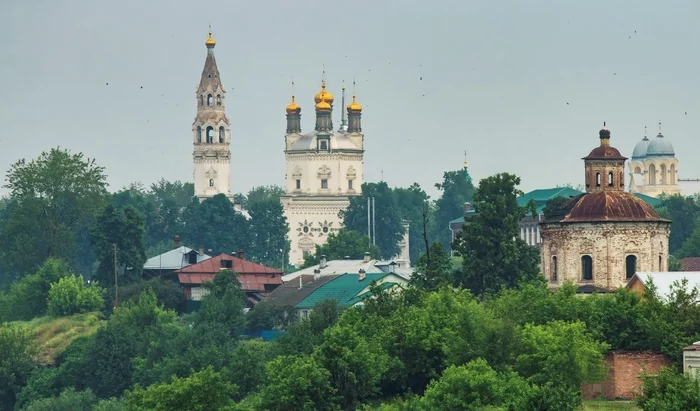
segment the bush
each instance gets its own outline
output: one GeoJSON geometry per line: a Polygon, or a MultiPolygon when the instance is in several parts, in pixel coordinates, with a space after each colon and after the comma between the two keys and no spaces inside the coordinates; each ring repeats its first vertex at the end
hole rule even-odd
{"type": "Polygon", "coordinates": [[[642,395],[638,397],[636,401],[638,406],[647,411],[684,410],[696,410],[700,409],[700,380],[672,369],[667,368],[661,370],[657,376],[644,375],[643,380],[642,395]]]}
{"type": "MultiPolygon", "coordinates": [[[[180,285],[173,281],[157,277],[146,281],[142,281],[124,286],[119,288],[119,294],[120,304],[124,304],[128,301],[137,301],[142,293],[147,290],[151,290],[155,293],[158,303],[165,308],[173,310],[178,313],[182,313],[185,307],[186,301],[183,289],[180,285]]],[[[105,312],[108,314],[113,311],[114,292],[114,288],[110,288],[106,293],[105,304],[105,312]]]]}
{"type": "Polygon", "coordinates": [[[68,388],[61,393],[58,397],[52,397],[39,399],[31,402],[29,405],[22,409],[22,411],[92,411],[97,399],[91,390],[81,391],[77,391],[73,388],[68,388]]]}
{"type": "Polygon", "coordinates": [[[48,296],[48,305],[49,313],[56,316],[66,316],[74,314],[96,311],[102,308],[103,304],[103,290],[95,284],[91,286],[86,286],[82,276],[69,276],[60,279],[57,283],[52,284],[48,296]]]}
{"type": "Polygon", "coordinates": [[[0,411],[7,411],[12,410],[15,404],[16,397],[21,388],[26,384],[31,374],[36,367],[32,359],[36,352],[33,346],[30,333],[18,327],[2,327],[0,332],[0,411]]]}

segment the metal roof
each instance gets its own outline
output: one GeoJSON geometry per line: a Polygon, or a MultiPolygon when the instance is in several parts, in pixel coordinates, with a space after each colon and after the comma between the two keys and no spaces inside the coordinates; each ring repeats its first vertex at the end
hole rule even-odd
{"type": "Polygon", "coordinates": [[[337,275],[327,275],[316,278],[312,275],[303,275],[292,281],[284,283],[271,292],[266,296],[265,301],[276,306],[295,306],[307,297],[314,291],[328,282],[338,277],[337,275]],[[299,281],[301,278],[301,288],[299,281]]]}
{"type": "Polygon", "coordinates": [[[628,284],[631,284],[635,277],[645,285],[650,279],[655,286],[659,295],[663,299],[668,299],[672,285],[676,282],[680,284],[683,279],[687,279],[687,290],[689,290],[696,286],[700,290],[700,271],[687,271],[685,272],[637,272],[628,284]]]}
{"type": "Polygon", "coordinates": [[[330,134],[330,150],[354,150],[361,151],[361,148],[357,147],[347,136],[348,135],[334,131],[319,131],[315,130],[315,131],[302,135],[287,151],[304,151],[315,150],[317,149],[316,142],[316,134],[330,134]]]}
{"type": "Polygon", "coordinates": [[[570,199],[563,204],[545,223],[600,222],[671,222],[661,218],[654,208],[642,199],[630,193],[619,191],[597,191],[599,192],[586,193],[570,199]]]}
{"type": "Polygon", "coordinates": [[[211,256],[204,254],[200,255],[197,251],[187,247],[182,246],[153,257],[147,260],[144,266],[144,270],[169,270],[180,269],[190,265],[188,261],[187,254],[193,251],[198,254],[197,257],[197,262],[201,262],[211,258],[211,256]]]}
{"type": "Polygon", "coordinates": [[[302,309],[306,309],[314,307],[319,302],[330,299],[336,301],[340,307],[349,307],[359,302],[356,298],[364,289],[371,285],[374,280],[378,282],[388,276],[395,278],[401,278],[390,273],[378,273],[366,274],[364,279],[360,280],[358,274],[351,273],[347,273],[339,276],[326,283],[314,291],[307,297],[297,304],[295,308],[302,309]]]}
{"type": "MultiPolygon", "coordinates": [[[[286,282],[294,280],[300,275],[316,275],[315,270],[319,270],[321,276],[330,275],[335,275],[349,273],[358,273],[362,268],[367,274],[374,273],[380,273],[387,274],[389,269],[388,266],[392,261],[386,261],[371,259],[369,261],[361,260],[346,260],[328,260],[324,268],[320,268],[320,265],[311,266],[283,276],[283,280],[286,282]],[[386,267],[383,271],[382,266],[386,267]]],[[[398,266],[394,266],[394,273],[408,279],[410,278],[413,272],[413,268],[403,268],[398,266]]]]}
{"type": "Polygon", "coordinates": [[[240,274],[282,274],[280,271],[260,264],[255,263],[227,254],[222,254],[212,257],[197,264],[191,265],[178,270],[177,273],[206,274],[215,274],[226,268],[224,261],[231,261],[231,265],[230,269],[234,272],[240,274]]]}
{"type": "MultiPolygon", "coordinates": [[[[271,274],[239,274],[237,278],[241,285],[241,290],[248,292],[256,291],[263,292],[270,291],[270,289],[265,287],[268,285],[279,285],[283,283],[279,275],[271,274]]],[[[195,274],[179,273],[178,277],[180,284],[198,286],[205,282],[213,281],[216,274],[195,274]]]]}

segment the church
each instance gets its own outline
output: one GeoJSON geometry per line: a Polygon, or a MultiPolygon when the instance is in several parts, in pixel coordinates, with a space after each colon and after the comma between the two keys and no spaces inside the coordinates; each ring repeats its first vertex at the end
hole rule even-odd
{"type": "Polygon", "coordinates": [[[672,195],[681,193],[678,175],[678,163],[672,143],[661,133],[661,123],[659,123],[659,131],[657,136],[650,141],[645,134],[643,139],[636,144],[629,166],[630,174],[630,192],[643,194],[656,197],[662,194],[672,195]]]}
{"type": "Polygon", "coordinates": [[[610,131],[604,127],[599,132],[600,144],[584,158],[585,184],[586,192],[569,199],[546,220],[540,223],[542,270],[551,288],[557,288],[567,281],[572,281],[577,287],[578,292],[608,291],[623,287],[636,272],[654,272],[667,271],[669,251],[668,246],[671,222],[660,217],[654,208],[633,194],[625,191],[625,159],[616,148],[610,146],[610,131]]]}
{"type": "Polygon", "coordinates": [[[325,243],[329,234],[338,231],[343,225],[338,213],[348,207],[350,197],[361,195],[363,176],[364,136],[361,125],[362,106],[358,103],[354,91],[351,103],[345,107],[345,88],[342,89],[341,120],[338,129],[334,131],[333,116],[335,97],[327,90],[324,72],[320,90],[314,97],[315,127],[313,131],[301,133],[301,107],[297,104],[294,94],[286,110],[287,125],[285,139],[285,194],[280,198],[289,226],[288,239],[290,243],[290,263],[298,266],[302,264],[305,256],[314,253],[316,245],[325,243]]]}

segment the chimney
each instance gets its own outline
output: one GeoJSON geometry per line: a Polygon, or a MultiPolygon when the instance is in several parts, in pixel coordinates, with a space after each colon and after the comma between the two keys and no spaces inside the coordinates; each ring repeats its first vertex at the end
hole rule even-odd
{"type": "Polygon", "coordinates": [[[244,256],[245,254],[243,249],[239,249],[237,252],[237,257],[240,259],[244,259],[244,256]]]}
{"type": "Polygon", "coordinates": [[[359,273],[358,280],[359,281],[363,281],[365,279],[366,275],[366,273],[364,269],[360,269],[358,275],[359,273]]]}
{"type": "Polygon", "coordinates": [[[181,247],[180,235],[175,235],[174,239],[173,248],[176,249],[181,247]]]}
{"type": "Polygon", "coordinates": [[[320,277],[321,276],[320,271],[319,269],[315,269],[314,272],[314,281],[318,280],[320,277]]]}
{"type": "Polygon", "coordinates": [[[299,275],[299,289],[303,288],[302,287],[302,277],[303,276],[299,275]]]}
{"type": "Polygon", "coordinates": [[[321,255],[319,267],[321,269],[323,269],[327,267],[327,262],[326,255],[321,255]]]}
{"type": "Polygon", "coordinates": [[[204,247],[205,246],[201,245],[199,247],[199,253],[200,257],[202,255],[204,255],[204,247]]]}
{"type": "Polygon", "coordinates": [[[464,205],[464,211],[465,213],[471,210],[472,210],[472,204],[469,202],[465,202],[464,205]]]}
{"type": "Polygon", "coordinates": [[[363,262],[366,263],[370,261],[370,254],[369,252],[365,252],[364,255],[363,262]]]}

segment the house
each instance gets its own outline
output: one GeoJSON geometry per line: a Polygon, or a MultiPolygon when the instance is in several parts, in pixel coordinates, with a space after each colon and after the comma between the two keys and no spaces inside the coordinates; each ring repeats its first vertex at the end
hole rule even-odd
{"type": "Polygon", "coordinates": [[[691,376],[696,377],[700,368],[700,341],[698,341],[682,349],[683,353],[683,369],[684,373],[690,374],[691,376]]]}
{"type": "Polygon", "coordinates": [[[686,288],[688,292],[695,287],[700,290],[700,271],[688,272],[684,272],[639,272],[635,273],[626,285],[627,289],[640,295],[644,294],[646,284],[651,281],[654,285],[660,298],[665,299],[669,299],[672,286],[676,283],[680,285],[684,279],[687,280],[686,288]]]}
{"type": "Polygon", "coordinates": [[[272,268],[245,260],[243,251],[239,251],[237,255],[222,254],[188,266],[175,271],[178,276],[179,283],[183,286],[186,298],[190,301],[199,301],[208,293],[207,289],[202,287],[203,282],[212,281],[221,270],[231,270],[237,274],[242,289],[245,293],[247,298],[246,304],[250,308],[263,299],[264,294],[270,292],[282,283],[282,272],[272,268]]]}
{"type": "Polygon", "coordinates": [[[326,260],[325,256],[321,256],[319,264],[290,273],[283,276],[283,281],[286,282],[292,281],[301,275],[314,275],[319,276],[345,274],[346,273],[359,273],[362,269],[366,274],[375,273],[393,273],[401,276],[408,280],[411,276],[414,270],[409,267],[400,267],[398,263],[392,260],[387,261],[371,259],[369,253],[365,253],[364,259],[360,260],[342,259],[344,260],[326,260]]]}
{"type": "Polygon", "coordinates": [[[307,318],[310,312],[316,304],[326,300],[331,300],[336,301],[340,308],[346,308],[364,305],[364,301],[372,296],[371,285],[375,282],[383,289],[393,289],[397,287],[401,288],[407,285],[407,279],[394,273],[366,273],[362,271],[358,273],[346,273],[338,275],[311,291],[311,293],[294,306],[299,314],[300,318],[307,318]]]}
{"type": "Polygon", "coordinates": [[[166,275],[175,271],[211,258],[211,256],[204,254],[203,249],[198,251],[181,245],[179,236],[175,236],[173,244],[173,249],[159,255],[149,258],[144,265],[143,270],[145,275],[152,277],[166,275]]]}
{"type": "Polygon", "coordinates": [[[340,275],[328,275],[322,276],[305,274],[298,276],[293,280],[284,283],[265,296],[264,301],[273,305],[285,307],[294,307],[319,288],[328,282],[338,277],[340,275]]]}

